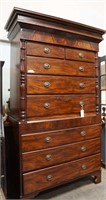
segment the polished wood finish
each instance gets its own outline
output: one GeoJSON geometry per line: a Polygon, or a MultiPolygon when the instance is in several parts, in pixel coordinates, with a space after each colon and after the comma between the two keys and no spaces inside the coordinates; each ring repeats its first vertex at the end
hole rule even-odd
{"type": "Polygon", "coordinates": [[[27,64],[27,73],[30,74],[42,74],[47,75],[45,74],[52,75],[65,75],[73,77],[71,76],[91,77],[95,77],[95,64],[93,63],[82,62],[72,61],[64,60],[60,60],[49,58],[42,58],[42,56],[39,60],[39,57],[37,57],[27,56],[26,60],[27,64]],[[46,63],[46,67],[45,65],[46,63]]]}
{"type": "Polygon", "coordinates": [[[27,52],[26,53],[27,55],[34,56],[34,55],[37,56],[47,57],[60,58],[64,58],[64,48],[60,47],[58,47],[46,44],[34,43],[29,43],[29,41],[26,45],[27,52]]]}
{"type": "Polygon", "coordinates": [[[83,101],[85,105],[84,104],[84,109],[86,113],[89,113],[89,111],[93,113],[96,113],[95,103],[96,101],[95,95],[83,95],[85,96],[78,95],[74,96],[76,95],[55,95],[51,96],[49,95],[43,96],[45,95],[38,95],[40,96],[34,95],[36,96],[28,96],[27,101],[27,117],[42,116],[52,116],[57,115],[68,114],[72,113],[73,114],[78,114],[79,116],[81,107],[80,103],[83,101]],[[38,110],[39,107],[39,112],[37,112],[38,110]],[[30,106],[33,105],[33,107],[30,106]],[[89,103],[88,101],[89,98],[89,103]]]}
{"type": "Polygon", "coordinates": [[[66,162],[87,156],[101,152],[100,151],[100,139],[92,139],[94,140],[79,142],[80,143],[69,144],[57,147],[46,149],[41,150],[33,152],[23,153],[22,155],[22,159],[23,167],[22,165],[23,171],[23,172],[27,172],[29,171],[43,168],[55,165],[55,163],[58,164],[66,162]]]}
{"type": "Polygon", "coordinates": [[[70,162],[52,167],[53,168],[48,168],[41,170],[36,171],[31,173],[24,174],[23,176],[24,194],[27,194],[35,191],[35,187],[38,191],[46,189],[49,187],[52,187],[57,185],[60,183],[69,181],[78,177],[78,176],[82,176],[91,173],[94,168],[96,172],[97,171],[100,170],[100,154],[96,154],[98,155],[91,156],[88,158],[84,158],[80,160],[80,159],[76,161],[70,162]],[[84,167],[85,165],[85,169],[84,167]],[[70,172],[71,170],[71,174],[70,172]]]}
{"type": "Polygon", "coordinates": [[[45,76],[38,75],[40,76],[32,75],[28,75],[27,78],[27,94],[51,94],[51,93],[55,94],[57,93],[62,94],[73,93],[71,94],[78,93],[95,93],[96,91],[95,85],[96,79],[92,78],[83,78],[81,81],[81,78],[77,77],[69,77],[49,76],[45,75],[45,76]],[[81,87],[81,82],[84,86],[85,87],[81,87]]]}
{"type": "MultiPolygon", "coordinates": [[[[94,42],[89,41],[87,37],[87,40],[81,38],[81,35],[77,37],[77,34],[76,36],[72,34],[67,34],[67,38],[66,35],[64,32],[59,32],[59,35],[55,33],[55,32],[54,30],[52,35],[52,33],[47,31],[48,32],[40,32],[37,30],[35,31],[31,29],[26,31],[26,29],[23,29],[23,32],[21,34],[23,38],[27,38],[27,40],[35,41],[44,43],[48,43],[49,40],[49,43],[59,45],[71,47],[76,48],[76,49],[79,48],[86,49],[84,50],[98,51],[98,44],[93,41],[94,42]]],[[[81,33],[81,28],[80,31],[81,33]]],[[[72,24],[71,25],[72,27],[72,24]]]]}
{"type": "Polygon", "coordinates": [[[80,50],[66,49],[66,59],[75,60],[83,61],[90,62],[95,62],[95,60],[96,56],[94,52],[89,52],[80,50]]]}
{"type": "Polygon", "coordinates": [[[83,118],[80,117],[78,113],[78,115],[76,114],[74,115],[71,114],[67,115],[67,118],[66,115],[58,115],[54,117],[53,116],[38,118],[36,116],[36,122],[35,120],[34,122],[35,118],[31,118],[31,119],[27,121],[27,123],[22,121],[19,125],[20,134],[28,134],[32,132],[32,133],[36,133],[44,131],[49,131],[65,129],[70,128],[76,127],[76,123],[77,125],[77,127],[89,125],[99,124],[100,126],[100,115],[96,115],[88,114],[83,118]],[[70,125],[71,123],[71,127],[70,125]]]}
{"type": "Polygon", "coordinates": [[[10,112],[11,134],[12,140],[11,144],[13,150],[10,165],[12,170],[11,181],[16,187],[17,192],[14,198],[21,198],[23,199],[32,198],[40,192],[47,189],[52,188],[70,181],[86,176],[94,177],[94,181],[98,184],[101,180],[100,153],[100,134],[101,130],[99,109],[98,66],[98,43],[102,40],[102,36],[106,31],[70,21],[17,8],[14,8],[5,27],[8,32],[8,36],[11,41],[12,46],[11,55],[11,77],[10,100],[10,112]],[[79,115],[83,104],[85,114],[83,118],[79,115]]]}
{"type": "Polygon", "coordinates": [[[55,131],[44,132],[38,133],[30,133],[26,135],[26,134],[21,136],[22,144],[22,152],[27,152],[42,149],[44,149],[57,146],[74,143],[74,142],[85,141],[89,139],[98,138],[100,137],[100,125],[94,125],[90,126],[87,126],[74,128],[66,129],[55,131]]]}

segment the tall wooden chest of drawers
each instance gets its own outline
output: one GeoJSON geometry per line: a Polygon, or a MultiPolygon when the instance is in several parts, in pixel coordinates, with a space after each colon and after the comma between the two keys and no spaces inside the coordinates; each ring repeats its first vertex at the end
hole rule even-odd
{"type": "Polygon", "coordinates": [[[12,128],[11,135],[11,143],[12,147],[11,158],[11,169],[12,167],[11,180],[15,186],[15,181],[17,182],[17,198],[30,198],[35,196],[41,191],[49,189],[84,176],[89,176],[94,177],[95,182],[99,183],[101,179],[100,137],[101,133],[99,106],[98,70],[98,43],[102,40],[102,36],[105,32],[103,30],[66,20],[37,13],[17,8],[14,8],[5,27],[8,32],[8,37],[11,41],[11,71],[10,104],[10,120],[12,128]],[[84,116],[80,114],[82,107],[84,111],[84,116]]]}

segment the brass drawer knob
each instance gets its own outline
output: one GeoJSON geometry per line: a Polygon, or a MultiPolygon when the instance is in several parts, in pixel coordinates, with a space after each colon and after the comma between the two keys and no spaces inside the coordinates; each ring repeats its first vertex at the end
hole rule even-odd
{"type": "Polygon", "coordinates": [[[84,72],[84,67],[82,66],[80,66],[79,69],[80,72],[84,72]]]}
{"type": "Polygon", "coordinates": [[[48,175],[47,176],[47,180],[50,180],[48,181],[52,180],[53,176],[50,174],[48,175]]]}
{"type": "Polygon", "coordinates": [[[49,88],[51,84],[49,83],[51,82],[44,82],[44,87],[49,88]]]}
{"type": "Polygon", "coordinates": [[[84,170],[87,169],[87,165],[83,164],[81,168],[84,170]]]}
{"type": "Polygon", "coordinates": [[[43,67],[47,70],[51,67],[49,63],[44,63],[43,67]]]}
{"type": "Polygon", "coordinates": [[[85,146],[82,146],[81,149],[82,152],[85,152],[87,150],[85,146]]]}
{"type": "Polygon", "coordinates": [[[81,89],[85,88],[85,84],[84,83],[80,83],[80,88],[83,88],[81,89]]]}
{"type": "Polygon", "coordinates": [[[45,159],[46,157],[46,160],[49,160],[47,161],[51,160],[52,157],[51,154],[47,154],[49,155],[46,155],[45,159]]]}
{"type": "Polygon", "coordinates": [[[50,104],[49,103],[45,103],[44,106],[44,108],[48,109],[50,106],[50,104]]]}
{"type": "Polygon", "coordinates": [[[84,106],[86,104],[82,101],[80,101],[80,106],[84,106]]]}
{"type": "Polygon", "coordinates": [[[85,131],[81,131],[80,135],[84,137],[85,135],[86,137],[86,132],[85,131]]]}
{"type": "Polygon", "coordinates": [[[84,54],[82,53],[80,53],[78,54],[80,58],[84,58],[84,54]]]}
{"type": "Polygon", "coordinates": [[[50,137],[46,137],[45,140],[46,143],[50,143],[52,140],[52,138],[50,137]]]}
{"type": "Polygon", "coordinates": [[[48,53],[46,54],[50,53],[50,49],[47,47],[44,48],[44,53],[48,53]]]}

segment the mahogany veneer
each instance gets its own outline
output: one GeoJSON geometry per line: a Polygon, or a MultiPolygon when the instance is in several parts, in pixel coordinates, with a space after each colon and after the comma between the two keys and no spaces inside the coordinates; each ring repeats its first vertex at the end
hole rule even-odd
{"type": "Polygon", "coordinates": [[[17,190],[15,198],[31,198],[35,196],[40,192],[85,176],[89,176],[94,177],[95,184],[101,182],[101,146],[100,141],[101,125],[99,107],[98,68],[98,44],[102,39],[102,35],[106,32],[100,29],[78,23],[38,13],[18,8],[14,8],[5,27],[8,32],[8,37],[11,41],[11,68],[10,101],[10,114],[9,118],[11,123],[11,141],[10,145],[12,150],[10,160],[12,172],[11,179],[12,184],[17,186],[17,190]],[[80,117],[80,111],[83,104],[85,113],[84,117],[80,117]]]}

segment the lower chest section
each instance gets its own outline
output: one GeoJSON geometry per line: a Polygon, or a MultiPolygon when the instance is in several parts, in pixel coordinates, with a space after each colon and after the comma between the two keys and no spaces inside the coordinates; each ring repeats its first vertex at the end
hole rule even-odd
{"type": "Polygon", "coordinates": [[[41,191],[69,181],[85,175],[88,175],[96,171],[100,171],[100,133],[101,129],[100,124],[100,118],[96,116],[94,117],[90,117],[79,118],[73,119],[57,120],[57,124],[55,128],[56,121],[52,121],[46,122],[48,123],[42,121],[41,124],[35,123],[31,124],[27,122],[27,128],[26,126],[20,129],[21,130],[20,137],[21,144],[20,149],[21,149],[20,154],[21,158],[22,180],[22,187],[23,195],[27,195],[36,191],[41,191]],[[40,130],[43,123],[45,123],[44,129],[40,130]],[[22,130],[26,127],[26,131],[22,130]],[[37,132],[37,125],[39,130],[37,132]]]}

